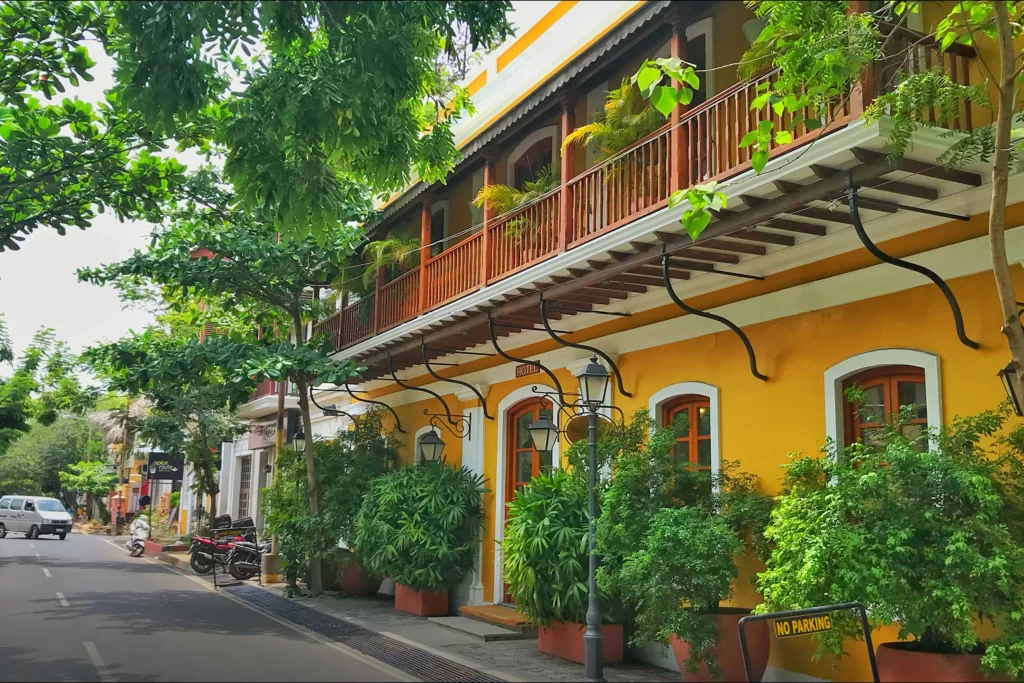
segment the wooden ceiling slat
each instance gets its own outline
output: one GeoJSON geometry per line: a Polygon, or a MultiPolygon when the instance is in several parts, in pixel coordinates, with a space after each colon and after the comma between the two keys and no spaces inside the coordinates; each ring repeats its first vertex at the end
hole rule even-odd
{"type": "MultiPolygon", "coordinates": [[[[975,187],[980,187],[982,183],[982,178],[980,174],[962,170],[943,167],[911,159],[903,158],[896,162],[898,169],[910,172],[918,175],[975,187]]],[[[873,151],[854,147],[851,151],[858,160],[865,164],[877,164],[886,159],[886,155],[873,151]]]]}
{"type": "MultiPolygon", "coordinates": [[[[861,185],[865,188],[932,201],[938,200],[940,194],[938,189],[918,184],[902,181],[890,180],[882,178],[866,181],[861,185]]],[[[845,172],[841,170],[822,165],[810,165],[812,172],[819,178],[826,179],[845,172]]]]}

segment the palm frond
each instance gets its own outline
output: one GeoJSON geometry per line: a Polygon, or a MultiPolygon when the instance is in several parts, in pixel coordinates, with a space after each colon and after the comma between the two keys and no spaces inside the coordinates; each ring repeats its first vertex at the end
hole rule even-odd
{"type": "Polygon", "coordinates": [[[482,187],[473,200],[474,206],[483,207],[485,203],[490,205],[494,215],[501,215],[533,202],[557,187],[560,182],[560,170],[552,163],[541,168],[533,180],[525,182],[522,189],[518,189],[504,185],[498,184],[482,187]]]}
{"type": "Polygon", "coordinates": [[[602,110],[596,114],[594,121],[573,131],[563,143],[563,149],[570,144],[581,144],[596,149],[598,161],[606,160],[651,134],[665,123],[666,118],[645,100],[636,86],[624,78],[621,87],[608,92],[607,99],[602,110]]]}
{"type": "Polygon", "coordinates": [[[419,238],[412,238],[405,240],[399,237],[390,236],[383,239],[368,243],[364,248],[363,255],[367,262],[367,266],[362,278],[364,285],[368,287],[374,280],[378,269],[396,266],[404,271],[418,265],[421,242],[419,238]]]}

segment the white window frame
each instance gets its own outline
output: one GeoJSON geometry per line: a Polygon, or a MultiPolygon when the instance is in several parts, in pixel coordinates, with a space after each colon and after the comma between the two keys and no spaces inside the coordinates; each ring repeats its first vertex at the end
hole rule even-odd
{"type": "Polygon", "coordinates": [[[939,356],[927,351],[899,348],[887,348],[874,350],[852,356],[829,368],[824,376],[826,436],[835,443],[837,453],[844,448],[845,408],[843,390],[843,382],[850,377],[865,371],[886,366],[910,366],[922,369],[925,376],[927,420],[929,429],[942,427],[941,377],[939,356]]]}
{"type": "Polygon", "coordinates": [[[706,100],[712,99],[717,92],[714,87],[714,19],[711,15],[686,27],[684,34],[687,41],[691,41],[697,37],[703,35],[705,39],[705,63],[707,71],[700,75],[705,85],[706,100]]]}
{"type": "Polygon", "coordinates": [[[559,139],[560,133],[558,125],[550,125],[534,131],[516,146],[508,158],[506,168],[506,184],[512,188],[515,181],[514,170],[515,163],[537,142],[546,138],[550,138],[552,154],[552,163],[558,165],[560,160],[559,149],[559,139]]]}
{"type": "Polygon", "coordinates": [[[663,428],[661,417],[663,405],[676,398],[688,395],[697,395],[707,398],[711,412],[711,470],[713,478],[715,492],[717,493],[721,471],[721,419],[720,392],[718,387],[703,382],[688,381],[667,386],[653,394],[649,400],[649,413],[653,423],[663,428]]]}
{"type": "MultiPolygon", "coordinates": [[[[503,602],[504,594],[502,544],[504,536],[505,510],[505,474],[507,467],[506,456],[508,411],[517,404],[529,398],[538,398],[538,394],[533,389],[555,392],[555,388],[547,384],[537,383],[519,387],[511,392],[499,402],[497,413],[498,441],[494,493],[494,538],[495,542],[493,578],[494,577],[492,600],[495,604],[503,602]]],[[[561,470],[560,449],[560,438],[552,450],[552,468],[561,470]]],[[[556,407],[553,411],[552,422],[561,429],[559,412],[556,407]]]]}

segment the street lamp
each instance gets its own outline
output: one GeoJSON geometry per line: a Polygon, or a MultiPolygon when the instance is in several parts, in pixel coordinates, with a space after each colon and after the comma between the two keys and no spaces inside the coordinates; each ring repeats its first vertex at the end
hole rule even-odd
{"type": "Polygon", "coordinates": [[[421,462],[439,460],[446,444],[435,431],[431,430],[420,438],[420,448],[421,462]]]}
{"type": "MultiPolygon", "coordinates": [[[[585,661],[584,681],[592,682],[604,681],[603,674],[600,603],[596,579],[597,565],[595,524],[597,515],[597,427],[600,408],[607,407],[604,403],[610,379],[608,372],[594,355],[577,378],[579,382],[579,402],[574,404],[563,403],[558,410],[586,410],[589,419],[588,440],[589,451],[588,468],[589,503],[588,518],[588,546],[589,552],[587,628],[584,635],[585,661]]],[[[540,452],[552,451],[561,432],[549,417],[542,416],[528,427],[535,448],[540,452]]]]}
{"type": "Polygon", "coordinates": [[[1011,360],[1008,365],[997,373],[1003,384],[1006,393],[1011,402],[1017,416],[1024,416],[1024,410],[1021,403],[1022,397],[1017,396],[1014,384],[1014,379],[1017,374],[1016,360],[1011,360]]]}
{"type": "Polygon", "coordinates": [[[302,428],[300,427],[294,436],[294,440],[293,441],[295,450],[299,452],[305,452],[305,445],[306,437],[302,428]]]}

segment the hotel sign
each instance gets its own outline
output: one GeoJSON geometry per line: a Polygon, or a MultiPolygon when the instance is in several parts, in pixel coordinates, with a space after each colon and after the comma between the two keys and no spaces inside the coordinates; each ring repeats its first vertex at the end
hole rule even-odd
{"type": "Polygon", "coordinates": [[[518,378],[540,373],[540,369],[537,365],[529,364],[520,364],[515,366],[515,377],[518,378]]]}

